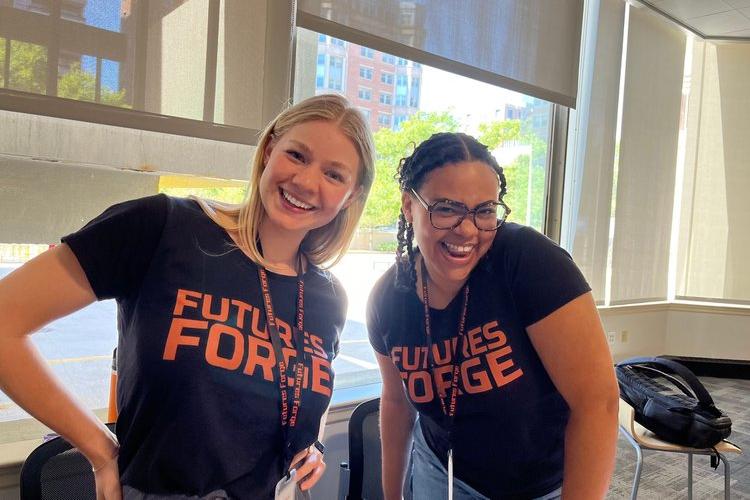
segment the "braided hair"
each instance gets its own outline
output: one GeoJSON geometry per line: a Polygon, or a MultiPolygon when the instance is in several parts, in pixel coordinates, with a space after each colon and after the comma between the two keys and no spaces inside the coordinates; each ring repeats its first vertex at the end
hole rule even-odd
{"type": "MultiPolygon", "coordinates": [[[[421,187],[430,172],[447,165],[470,161],[478,161],[486,164],[498,175],[500,187],[499,200],[506,194],[506,180],[502,169],[486,147],[473,137],[462,133],[443,132],[434,134],[415,148],[411,155],[401,160],[395,177],[402,193],[407,192],[412,189],[416,191],[421,187]]],[[[414,231],[411,223],[407,221],[402,211],[399,215],[397,238],[398,243],[396,255],[397,268],[396,285],[399,289],[414,290],[416,283],[415,250],[413,244],[414,231]]]]}

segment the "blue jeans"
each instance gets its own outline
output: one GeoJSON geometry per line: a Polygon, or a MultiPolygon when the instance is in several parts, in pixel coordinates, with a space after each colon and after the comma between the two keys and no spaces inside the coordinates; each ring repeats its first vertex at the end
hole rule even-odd
{"type": "MultiPolygon", "coordinates": [[[[442,500],[448,498],[447,484],[448,480],[447,471],[439,459],[428,446],[423,435],[418,419],[413,430],[412,464],[411,479],[412,500],[442,500]]],[[[453,500],[492,500],[477,491],[467,484],[454,476],[453,485],[453,500]]],[[[532,500],[561,500],[561,487],[555,490],[532,500]]]]}

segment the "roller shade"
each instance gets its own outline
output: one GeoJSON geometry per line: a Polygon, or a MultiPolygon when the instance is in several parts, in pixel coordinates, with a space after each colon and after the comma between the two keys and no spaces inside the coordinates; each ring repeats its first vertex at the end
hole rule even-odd
{"type": "Polygon", "coordinates": [[[583,0],[505,0],[499,1],[477,0],[406,1],[400,0],[298,0],[297,25],[448,71],[571,107],[576,105],[579,51],[583,0]]]}
{"type": "Polygon", "coordinates": [[[644,8],[631,8],[628,34],[623,103],[612,262],[611,304],[667,299],[667,291],[670,243],[674,198],[675,177],[686,43],[686,37],[683,31],[644,8]]]}
{"type": "Polygon", "coordinates": [[[689,151],[686,157],[682,202],[682,210],[677,280],[677,298],[745,303],[750,302],[750,225],[750,196],[750,172],[747,159],[750,155],[750,125],[747,119],[750,109],[747,84],[750,79],[750,43],[718,43],[705,41],[694,45],[689,109],[687,127],[689,151]]]}
{"type": "Polygon", "coordinates": [[[571,116],[571,127],[574,131],[575,142],[570,149],[566,168],[569,172],[566,188],[567,203],[562,243],[568,249],[588,280],[597,303],[603,303],[605,296],[605,281],[609,238],[617,117],[618,98],[625,5],[621,0],[592,0],[586,22],[586,35],[579,107],[571,116]]]}

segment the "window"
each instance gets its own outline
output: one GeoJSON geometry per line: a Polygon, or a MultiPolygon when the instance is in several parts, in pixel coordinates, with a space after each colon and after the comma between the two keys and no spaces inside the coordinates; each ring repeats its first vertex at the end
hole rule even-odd
{"type": "Polygon", "coordinates": [[[341,90],[343,82],[343,57],[335,56],[329,56],[329,65],[328,82],[327,87],[332,90],[341,90]]]}
{"type": "MultiPolygon", "coordinates": [[[[13,223],[0,219],[0,279],[24,263],[58,243],[61,236],[79,229],[86,222],[117,202],[162,192],[179,195],[195,194],[232,203],[244,199],[247,181],[217,180],[233,170],[241,176],[253,148],[236,144],[80,122],[73,127],[64,119],[0,111],[0,125],[4,138],[17,144],[20,156],[4,163],[0,173],[0,185],[6,186],[9,180],[14,189],[5,191],[0,199],[3,213],[9,213],[9,207],[18,207],[13,223]],[[22,140],[23,130],[33,130],[50,141],[77,145],[76,151],[67,152],[70,162],[43,162],[27,159],[37,156],[47,147],[34,141],[22,140]],[[161,171],[193,172],[197,175],[170,176],[119,170],[116,166],[140,161],[159,165],[161,171]],[[214,160],[218,169],[214,170],[200,165],[214,160]],[[50,223],[39,224],[45,217],[50,223]],[[11,123],[20,130],[11,130],[11,123]],[[232,159],[239,154],[243,159],[232,159]]],[[[107,408],[113,348],[117,346],[117,306],[113,299],[94,303],[66,317],[53,321],[33,336],[33,341],[63,383],[90,409],[99,410],[107,408]]],[[[35,439],[49,431],[33,420],[0,390],[0,444],[20,440],[35,439]]]]}
{"type": "MultiPolygon", "coordinates": [[[[547,130],[534,127],[531,116],[548,116],[551,107],[548,103],[426,66],[415,66],[405,58],[399,67],[398,63],[387,71],[382,71],[383,65],[377,68],[361,66],[344,74],[344,85],[350,98],[372,123],[377,144],[393,140],[399,147],[377,151],[379,168],[360,227],[350,248],[358,250],[346,256],[347,266],[333,270],[347,288],[350,301],[347,326],[342,338],[341,354],[335,363],[337,388],[377,379],[378,375],[375,358],[368,346],[364,324],[365,308],[370,282],[360,280],[360,274],[373,281],[390,265],[396,245],[395,231],[400,200],[390,166],[397,165],[410,141],[420,142],[438,131],[462,131],[481,138],[490,148],[505,172],[509,185],[505,200],[512,209],[511,220],[541,228],[546,185],[547,130]],[[510,105],[518,107],[526,118],[507,120],[494,112],[510,105]],[[374,70],[378,72],[376,84],[371,84],[374,70]],[[392,74],[392,87],[385,84],[390,78],[392,74]]],[[[315,53],[297,50],[295,68],[295,89],[308,87],[308,96],[315,92],[309,77],[315,64],[315,53]]],[[[360,62],[361,47],[351,44],[350,58],[360,62]]],[[[306,29],[298,28],[303,35],[306,29]]],[[[376,54],[379,65],[381,56],[376,54]]]]}
{"type": "Polygon", "coordinates": [[[394,74],[392,73],[382,72],[381,75],[381,82],[388,85],[393,85],[394,81],[394,74]]]}
{"type": "MultiPolygon", "coordinates": [[[[3,58],[0,62],[0,88],[44,95],[36,104],[19,100],[20,111],[39,114],[54,113],[70,118],[114,125],[144,122],[144,128],[209,137],[218,132],[223,138],[236,137],[238,131],[210,125],[215,123],[253,130],[260,128],[261,112],[235,112],[239,103],[243,108],[257,96],[247,96],[248,89],[260,93],[263,71],[253,67],[244,54],[263,50],[264,41],[254,40],[237,32],[264,26],[265,19],[254,19],[244,26],[226,21],[221,14],[215,16],[211,2],[150,2],[106,0],[90,1],[37,1],[1,1],[3,26],[2,41],[3,58]],[[165,115],[208,123],[188,125],[180,120],[164,119],[165,115]],[[109,108],[82,107],[71,100],[100,104],[109,108]],[[220,35],[239,43],[223,45],[220,35]],[[243,82],[244,75],[252,75],[253,82],[243,82]],[[48,8],[60,4],[59,14],[48,8]],[[59,16],[59,22],[49,18],[59,16]],[[56,28],[50,31],[51,21],[56,28]],[[152,114],[162,115],[157,119],[152,114]]],[[[235,13],[252,18],[250,5],[242,2],[235,13]]],[[[248,137],[252,136],[245,130],[239,133],[248,137]]]]}
{"type": "Polygon", "coordinates": [[[322,34],[319,34],[318,37],[318,41],[321,43],[326,43],[326,39],[327,39],[326,35],[322,34]]]}
{"type": "Polygon", "coordinates": [[[398,57],[400,58],[397,58],[397,65],[402,66],[406,66],[408,63],[407,59],[402,58],[398,57]]]}
{"type": "Polygon", "coordinates": [[[331,45],[340,47],[344,47],[345,45],[345,41],[334,37],[331,37],[331,45]]]}
{"type": "Polygon", "coordinates": [[[360,55],[365,58],[372,59],[374,59],[374,50],[363,46],[361,47],[360,48],[360,55]]]}
{"type": "Polygon", "coordinates": [[[392,55],[383,53],[382,56],[382,62],[389,64],[395,64],[396,60],[394,56],[392,55]]]}
{"type": "Polygon", "coordinates": [[[359,107],[361,108],[358,108],[362,113],[367,121],[369,121],[371,116],[371,111],[369,110],[371,109],[359,107]]]}
{"type": "Polygon", "coordinates": [[[370,101],[372,97],[372,93],[371,89],[367,88],[360,87],[358,91],[358,95],[359,99],[370,101]]]}

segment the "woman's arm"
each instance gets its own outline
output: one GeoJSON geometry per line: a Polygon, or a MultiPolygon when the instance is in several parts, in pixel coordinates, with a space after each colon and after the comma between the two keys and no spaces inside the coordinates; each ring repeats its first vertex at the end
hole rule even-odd
{"type": "Polygon", "coordinates": [[[399,371],[389,357],[380,354],[376,352],[376,356],[381,372],[383,384],[380,406],[380,427],[382,454],[382,481],[385,500],[401,500],[411,438],[412,428],[414,424],[416,413],[407,398],[399,371]]]}
{"type": "Polygon", "coordinates": [[[591,293],[586,293],[563,306],[546,317],[527,328],[531,340],[551,379],[570,407],[570,418],[566,429],[563,490],[563,499],[601,499],[605,497],[614,465],[616,447],[619,393],[611,356],[591,293]]]}
{"type": "Polygon", "coordinates": [[[0,281],[0,317],[4,318],[0,326],[0,388],[25,410],[76,446],[99,472],[96,477],[117,471],[116,461],[112,465],[112,458],[117,452],[117,443],[115,438],[93,413],[76,400],[54,375],[28,336],[49,322],[78,310],[93,302],[96,298],[74,254],[67,245],[63,244],[42,254],[13,272],[0,281]]]}

